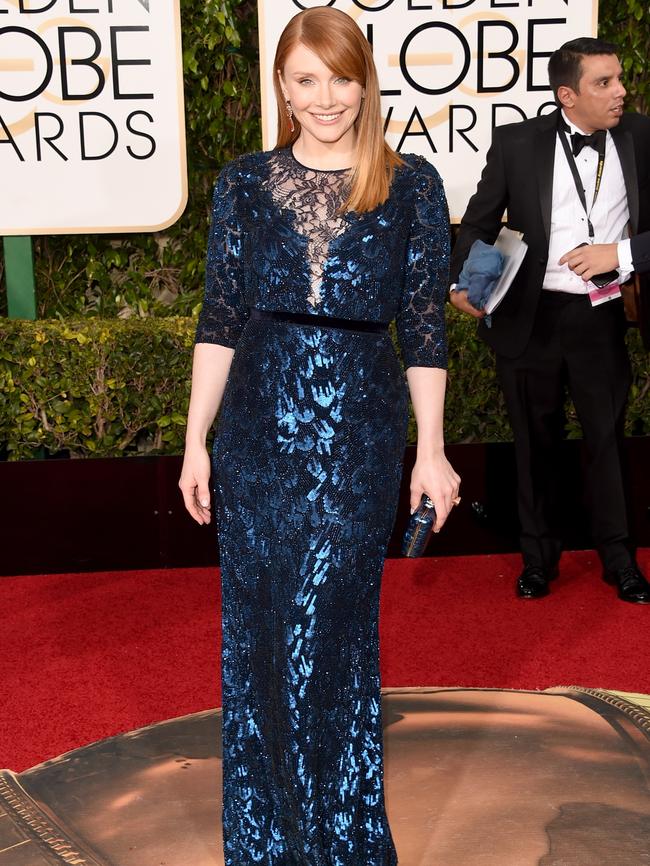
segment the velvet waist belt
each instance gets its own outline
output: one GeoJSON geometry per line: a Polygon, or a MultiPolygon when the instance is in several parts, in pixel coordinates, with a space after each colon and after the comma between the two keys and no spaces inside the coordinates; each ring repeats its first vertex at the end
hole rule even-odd
{"type": "Polygon", "coordinates": [[[386,333],[388,329],[387,323],[348,319],[324,315],[296,313],[292,312],[263,310],[252,308],[250,318],[254,321],[271,321],[289,323],[325,328],[330,328],[353,331],[375,333],[386,333]]]}

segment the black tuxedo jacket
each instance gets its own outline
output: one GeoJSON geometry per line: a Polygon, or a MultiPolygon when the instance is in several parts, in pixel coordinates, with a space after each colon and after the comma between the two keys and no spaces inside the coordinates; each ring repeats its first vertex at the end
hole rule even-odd
{"type": "MultiPolygon", "coordinates": [[[[500,230],[505,210],[509,228],[522,232],[529,250],[506,297],[492,316],[492,327],[488,329],[482,321],[479,325],[479,334],[498,354],[515,359],[523,352],[530,338],[547,263],[551,220],[552,191],[557,129],[557,110],[550,114],[520,122],[496,127],[480,181],[462,220],[451,260],[451,281],[455,283],[472,244],[477,238],[492,244],[500,230]]],[[[618,152],[627,190],[631,235],[650,229],[650,118],[637,114],[625,114],[617,126],[610,130],[618,152]]]]}
{"type": "Polygon", "coordinates": [[[650,230],[632,238],[631,243],[632,260],[635,271],[641,274],[650,271],[650,230]]]}

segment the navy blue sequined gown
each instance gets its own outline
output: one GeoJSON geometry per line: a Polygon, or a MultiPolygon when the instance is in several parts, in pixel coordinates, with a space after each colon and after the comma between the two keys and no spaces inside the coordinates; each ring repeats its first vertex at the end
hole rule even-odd
{"type": "Polygon", "coordinates": [[[215,189],[205,297],[196,340],[235,348],[214,442],[213,475],[221,557],[223,608],[223,828],[226,866],[393,866],[397,859],[384,807],[378,635],[379,593],[384,554],[394,521],[407,424],[407,397],[404,376],[385,325],[395,318],[405,365],[444,367],[447,362],[443,311],[448,269],[448,216],[441,182],[435,170],[421,157],[405,157],[409,165],[397,168],[388,201],[368,214],[336,213],[345,196],[346,171],[315,171],[299,164],[288,149],[243,156],[224,168],[215,189]],[[321,316],[380,324],[377,332],[330,326],[321,316]],[[313,322],[260,319],[259,310],[318,316],[313,322]]]}

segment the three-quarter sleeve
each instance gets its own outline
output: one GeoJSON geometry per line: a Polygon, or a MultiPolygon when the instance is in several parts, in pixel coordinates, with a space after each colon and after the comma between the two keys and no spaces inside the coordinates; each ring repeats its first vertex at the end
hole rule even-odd
{"type": "Polygon", "coordinates": [[[413,165],[416,170],[414,176],[415,192],[409,240],[406,255],[404,283],[400,307],[396,318],[397,332],[405,367],[417,366],[447,368],[447,349],[445,319],[445,303],[449,280],[449,220],[447,204],[442,182],[435,168],[422,157],[413,165]]]}
{"type": "Polygon", "coordinates": [[[206,268],[205,293],[195,338],[197,343],[212,343],[234,348],[249,316],[249,311],[244,299],[244,282],[242,270],[242,230],[237,211],[238,178],[235,166],[231,163],[223,169],[214,188],[211,223],[208,245],[206,268]]]}

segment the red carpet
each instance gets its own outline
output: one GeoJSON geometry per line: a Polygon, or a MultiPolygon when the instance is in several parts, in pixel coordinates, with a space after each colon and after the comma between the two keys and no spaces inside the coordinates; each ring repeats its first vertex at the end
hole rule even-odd
{"type": "MultiPolygon", "coordinates": [[[[0,716],[0,766],[19,771],[43,760],[95,740],[155,721],[219,705],[218,573],[207,569],[176,570],[0,578],[2,710],[0,716]]],[[[512,590],[520,562],[516,555],[483,557],[388,561],[384,577],[381,622],[383,683],[387,686],[452,685],[537,689],[566,683],[650,693],[650,608],[618,602],[613,589],[600,580],[600,569],[593,552],[565,554],[561,574],[548,598],[533,602],[517,601],[512,590]]],[[[650,573],[650,550],[640,554],[640,565],[650,573]]]]}

